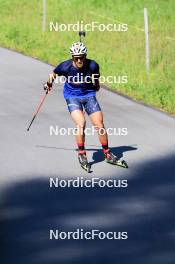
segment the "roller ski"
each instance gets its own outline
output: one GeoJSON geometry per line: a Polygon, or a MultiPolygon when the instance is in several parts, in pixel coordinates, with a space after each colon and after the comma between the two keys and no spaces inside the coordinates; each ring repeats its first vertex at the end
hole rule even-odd
{"type": "Polygon", "coordinates": [[[113,165],[119,166],[124,168],[128,168],[128,166],[126,162],[126,161],[119,159],[110,151],[106,151],[108,152],[104,153],[105,157],[105,161],[108,163],[112,164],[113,165]]]}
{"type": "Polygon", "coordinates": [[[78,159],[80,164],[83,169],[89,173],[91,172],[91,166],[88,162],[86,155],[86,153],[84,150],[83,152],[79,152],[78,155],[78,159]]]}

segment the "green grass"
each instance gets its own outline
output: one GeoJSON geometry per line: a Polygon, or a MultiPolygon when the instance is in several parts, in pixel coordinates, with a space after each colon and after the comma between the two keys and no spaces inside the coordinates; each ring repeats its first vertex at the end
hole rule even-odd
{"type": "Polygon", "coordinates": [[[83,20],[84,24],[92,21],[96,21],[106,24],[111,22],[116,23],[120,22],[128,24],[128,32],[102,32],[96,31],[87,33],[85,41],[88,47],[88,57],[94,59],[100,64],[101,70],[101,75],[107,76],[108,75],[128,75],[128,84],[118,84],[107,85],[112,89],[127,95],[135,99],[156,107],[171,114],[175,114],[175,76],[174,72],[175,68],[175,15],[174,17],[175,4],[174,0],[108,0],[47,0],[47,29],[45,33],[42,32],[42,0],[12,0],[0,0],[1,11],[0,28],[0,45],[17,50],[24,53],[38,58],[49,63],[56,64],[69,58],[69,46],[75,41],[79,40],[77,32],[49,32],[49,21],[68,24],[83,20]],[[147,77],[145,63],[145,44],[143,16],[143,8],[148,7],[149,21],[150,53],[150,73],[147,77]]]}

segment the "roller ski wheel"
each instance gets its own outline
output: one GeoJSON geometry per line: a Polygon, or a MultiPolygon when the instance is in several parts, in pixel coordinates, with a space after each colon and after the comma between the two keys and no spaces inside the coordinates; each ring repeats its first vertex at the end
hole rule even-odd
{"type": "Polygon", "coordinates": [[[124,168],[128,168],[128,166],[125,160],[121,160],[116,157],[110,150],[109,152],[105,153],[105,160],[106,162],[111,164],[114,165],[119,166],[124,168]]]}
{"type": "Polygon", "coordinates": [[[80,164],[83,169],[89,173],[91,172],[91,166],[88,162],[86,155],[86,154],[84,151],[83,153],[79,153],[78,155],[78,159],[80,164]]]}

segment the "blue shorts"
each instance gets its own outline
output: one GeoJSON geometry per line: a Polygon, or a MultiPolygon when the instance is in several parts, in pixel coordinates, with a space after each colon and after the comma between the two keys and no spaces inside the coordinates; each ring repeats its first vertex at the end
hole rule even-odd
{"type": "Polygon", "coordinates": [[[70,98],[66,99],[67,105],[68,105],[68,109],[70,113],[75,110],[79,110],[83,111],[83,109],[85,110],[88,115],[92,115],[91,114],[96,112],[101,111],[100,105],[99,104],[95,96],[90,96],[88,97],[82,97],[70,98]]]}

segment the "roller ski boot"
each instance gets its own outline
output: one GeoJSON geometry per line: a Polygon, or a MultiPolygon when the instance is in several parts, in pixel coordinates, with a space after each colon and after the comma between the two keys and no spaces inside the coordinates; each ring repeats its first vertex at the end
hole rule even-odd
{"type": "Polygon", "coordinates": [[[88,162],[86,154],[86,152],[84,151],[80,152],[78,154],[78,159],[81,166],[81,167],[89,173],[91,172],[91,166],[88,162]]]}
{"type": "Polygon", "coordinates": [[[105,161],[108,163],[112,164],[113,165],[119,166],[124,168],[128,168],[128,166],[126,162],[126,161],[119,159],[109,150],[109,152],[108,150],[105,154],[104,152],[105,157],[105,161]]]}

